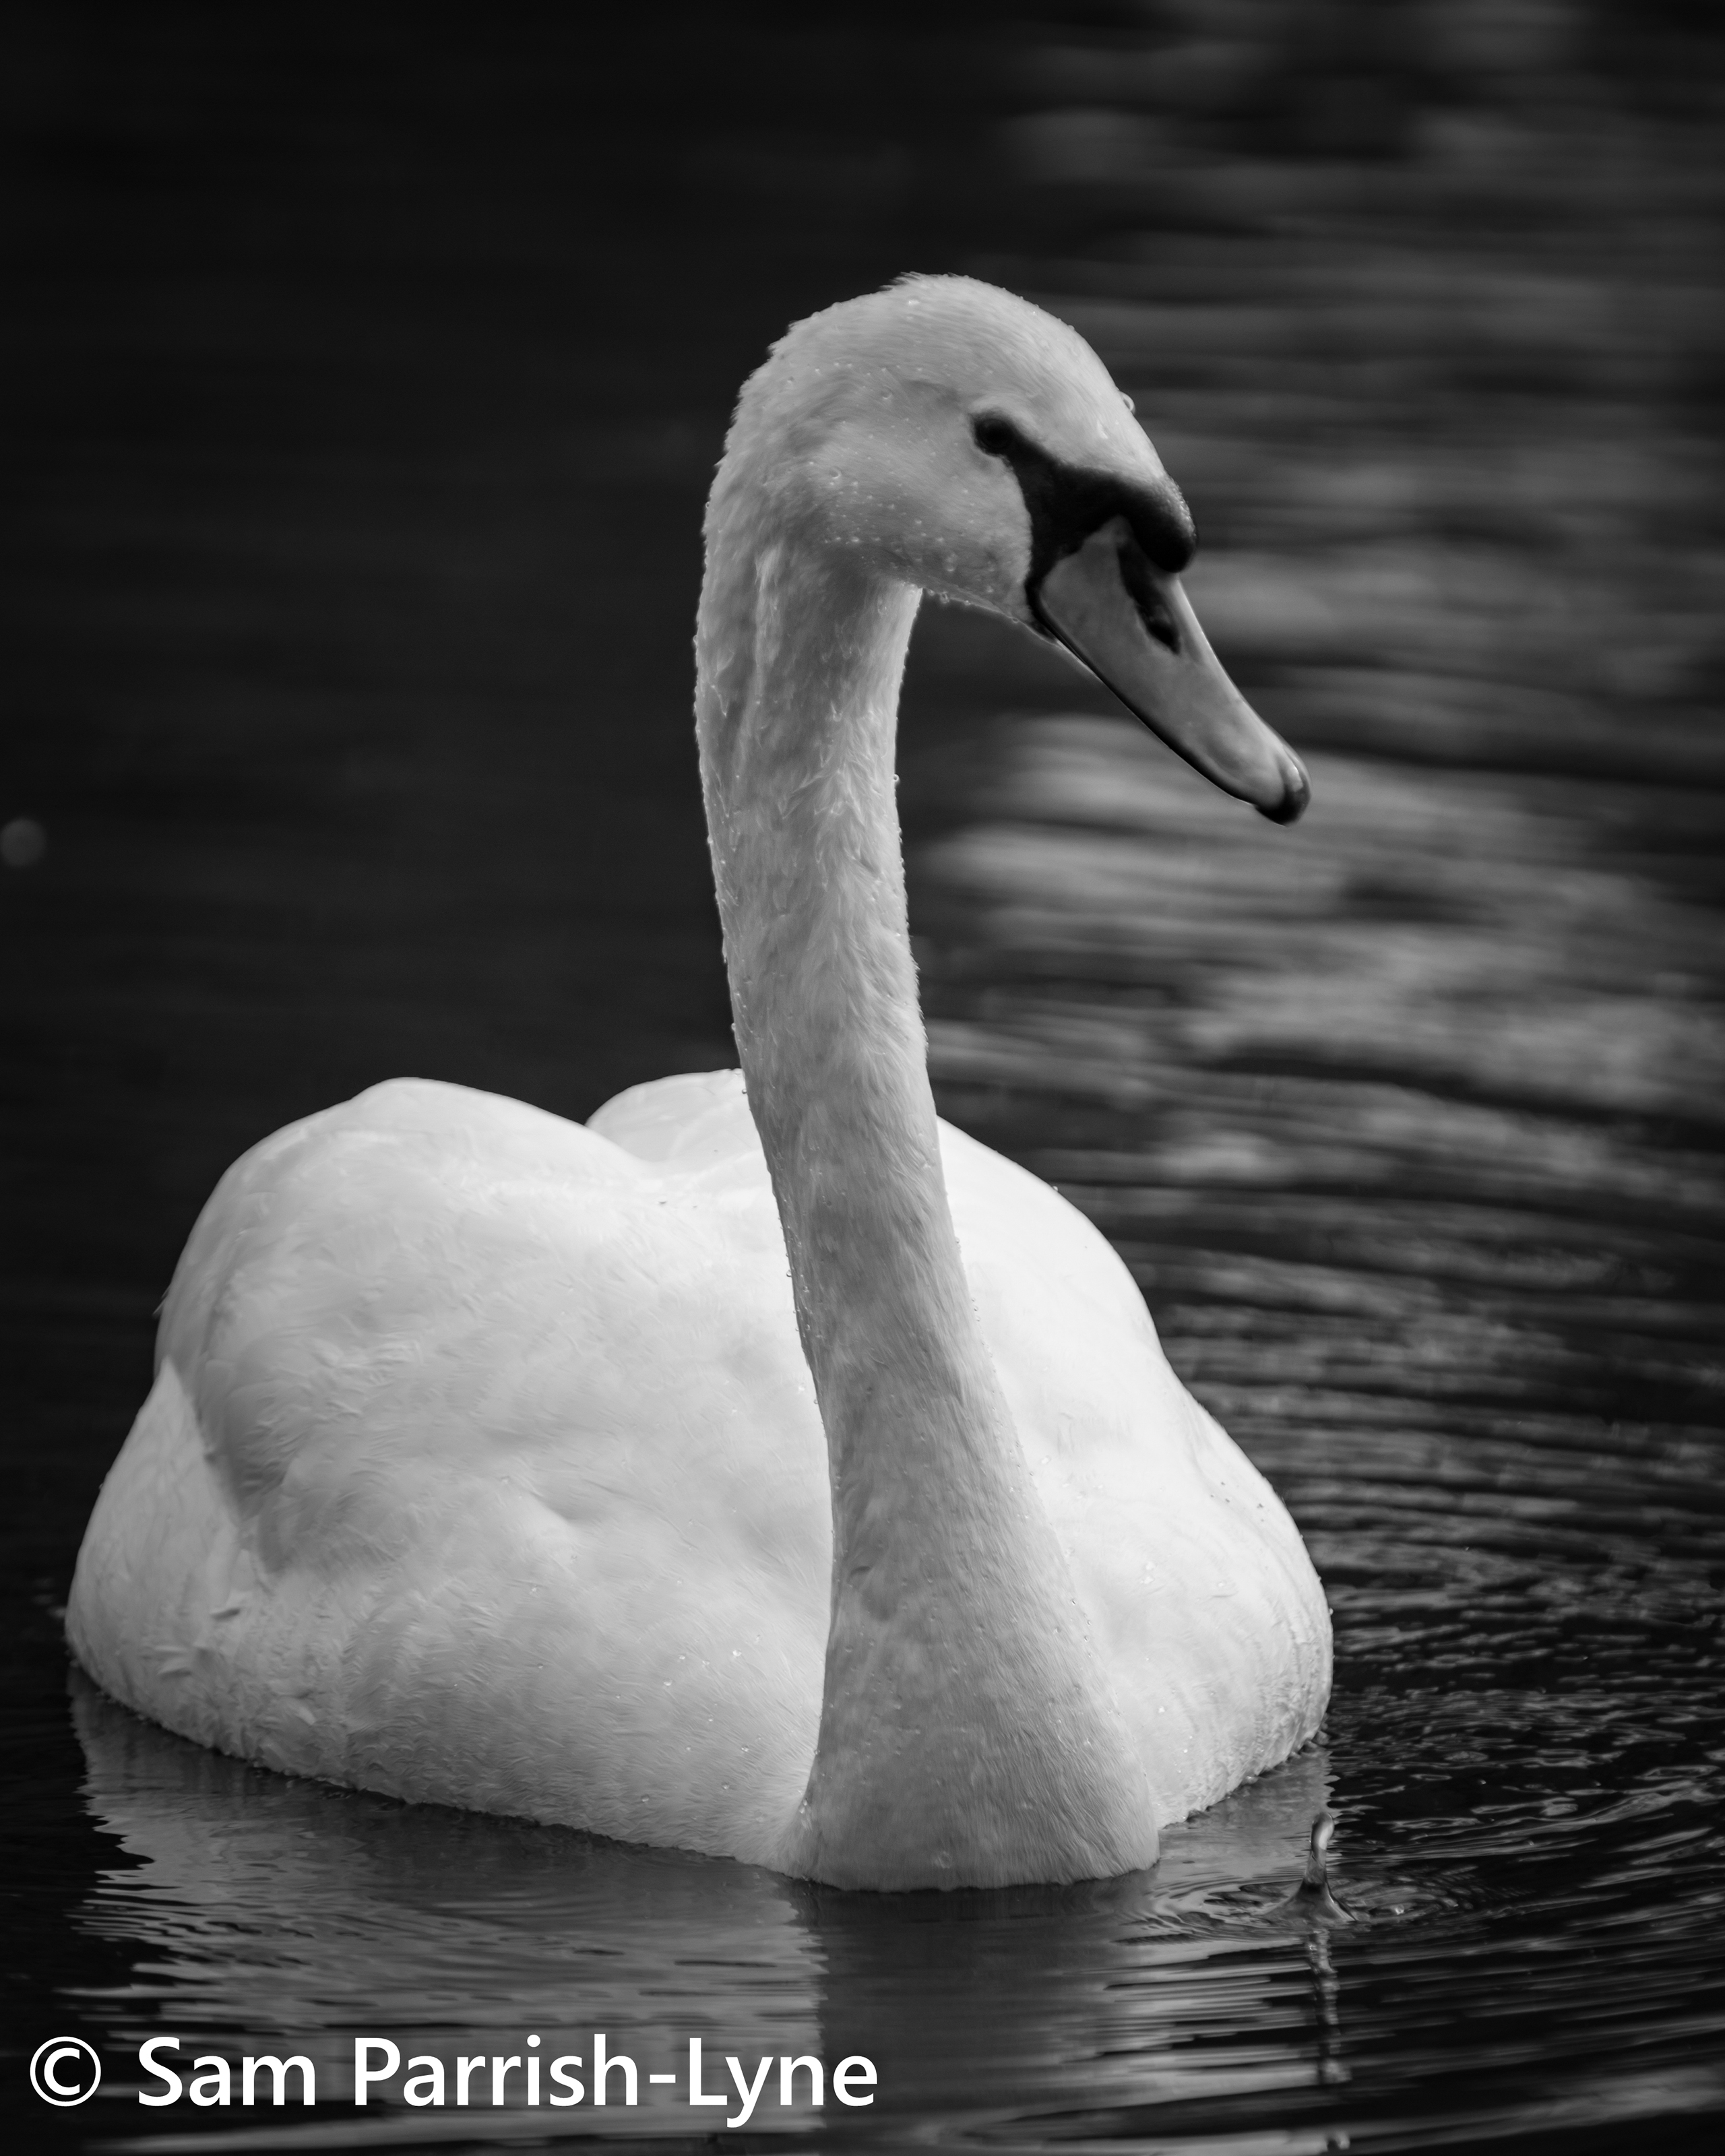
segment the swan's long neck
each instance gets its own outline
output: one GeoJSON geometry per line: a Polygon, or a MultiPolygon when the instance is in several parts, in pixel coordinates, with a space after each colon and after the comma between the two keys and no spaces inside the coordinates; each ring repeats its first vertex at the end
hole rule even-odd
{"type": "Polygon", "coordinates": [[[944,1187],[908,933],[894,773],[898,689],[918,594],[866,570],[851,552],[774,535],[765,501],[716,498],[699,631],[697,716],[703,778],[738,1045],[786,1237],[801,1334],[827,1435],[835,1536],[833,1600],[819,1740],[807,1796],[786,1837],[785,1867],[841,1883],[943,1885],[1109,1875],[1153,1860],[1157,1842],[1142,1773],[1079,1614],[1063,1557],[1040,1508],[972,1303],[944,1187]]]}

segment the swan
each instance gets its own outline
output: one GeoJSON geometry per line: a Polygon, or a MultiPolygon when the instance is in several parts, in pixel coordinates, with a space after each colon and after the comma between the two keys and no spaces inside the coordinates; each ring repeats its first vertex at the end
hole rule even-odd
{"type": "Polygon", "coordinates": [[[842,1887],[895,1890],[1103,1878],[1152,1865],[1160,1830],[1285,1758],[1317,1729],[1331,1679],[1327,1607],[1299,1533],[1267,1485],[1170,1371],[1131,1276],[1100,1235],[1050,1188],[935,1117],[910,942],[895,791],[896,706],[921,595],[978,604],[1068,649],[1200,772],[1278,822],[1305,806],[1304,771],[1219,669],[1178,579],[1196,543],[1187,508],[1102,363],[1074,331],[1025,301],[972,280],[913,277],[795,325],[743,389],[711,495],[696,640],[696,733],[741,1069],[638,1086],[581,1124],[441,1082],[392,1081],[268,1137],[227,1172],[196,1224],[162,1312],[156,1382],[93,1509],[67,1609],[76,1659],[118,1701],[191,1739],[290,1774],[742,1861],[842,1887]]]}

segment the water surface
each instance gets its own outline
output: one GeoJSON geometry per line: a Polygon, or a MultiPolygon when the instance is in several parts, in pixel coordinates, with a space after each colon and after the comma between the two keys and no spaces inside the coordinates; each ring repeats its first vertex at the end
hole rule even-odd
{"type": "Polygon", "coordinates": [[[384,11],[160,11],[151,37],[70,34],[44,10],[15,69],[28,183],[13,202],[24,543],[8,555],[21,749],[0,814],[39,820],[48,851],[5,875],[9,1453],[7,2097],[31,2144],[487,2147],[563,2135],[660,2143],[1276,2150],[1703,2146],[1725,2112],[1725,1561],[1719,668],[1717,40],[1678,9],[1304,7],[1054,11],[665,13],[602,62],[572,28],[434,22],[408,42],[384,11]],[[1313,810],[1284,833],[1209,791],[1064,664],[982,623],[932,610],[916,631],[901,754],[913,914],[942,1111],[1057,1183],[1123,1251],[1181,1373],[1276,1481],[1307,1534],[1336,1611],[1337,1692],[1321,1742],[1168,1839],[1153,1873],[1075,1889],[886,1899],[286,1781],[184,1746],[69,1680],[57,1617],[91,1496],[147,1382],[151,1313],[197,1205],[229,1157],[287,1118],[402,1070],[495,1086],[577,1116],[639,1078],[732,1060],[686,715],[700,501],[735,384],[786,320],[908,266],[969,269],[1038,296],[1084,328],[1134,397],[1205,534],[1193,595],[1230,665],[1312,763],[1313,810]],[[151,2032],[221,2052],[304,2051],[336,2092],[356,2032],[434,2056],[589,2050],[596,2030],[649,2073],[707,2056],[869,2056],[880,2078],[868,2110],[766,2102],[741,2129],[659,2088],[633,2110],[144,2112],[128,2061],[151,2032]],[[22,2061],[63,2029],[103,2050],[110,2082],[87,2112],[49,2115],[22,2089],[22,2061]],[[1322,1804],[1345,1924],[1291,1900],[1322,1804]]]}

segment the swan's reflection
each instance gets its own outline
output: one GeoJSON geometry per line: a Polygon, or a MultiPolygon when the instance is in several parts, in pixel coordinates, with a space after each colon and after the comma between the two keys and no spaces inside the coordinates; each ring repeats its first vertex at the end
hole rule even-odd
{"type": "MultiPolygon", "coordinates": [[[[640,2104],[625,2108],[618,2076],[606,2111],[418,2112],[428,2138],[459,2117],[466,2139],[538,2121],[535,2132],[706,2133],[728,2115],[686,2105],[688,2040],[702,2039],[708,2091],[727,2085],[725,2054],[752,2074],[762,2056],[867,2056],[880,2075],[873,2107],[819,2114],[825,2130],[871,2134],[957,2119],[1007,2143],[1054,2118],[1315,2086],[1335,2076],[1336,1980],[1325,1965],[1315,2028],[1309,1927],[1265,1918],[1299,1874],[1312,1817],[1329,1795],[1323,1754],[1309,1753],[1170,1835],[1155,1872],[1075,1887],[886,1897],[812,1887],[732,1863],[599,1842],[569,1832],[386,1800],[278,1776],[201,1750],[136,1719],[79,1678],[73,1700],[91,1812],[131,1861],[107,1872],[85,1906],[87,1923],[140,1949],[134,1982],[105,1999],[116,2071],[147,2034],[180,2033],[186,2064],[196,2050],[301,2051],[314,2060],[321,2099],[347,2095],[355,2035],[388,2035],[406,2056],[521,2052],[526,2035],[588,2056],[595,2030],[639,2065],[640,2104]]],[[[811,2125],[802,2074],[795,2108],[780,2109],[775,2068],[750,2128],[811,2125]]],[[[178,2107],[123,2120],[151,2136],[215,2122],[178,2107]]],[[[375,2101],[346,2131],[356,2140],[393,2138],[375,2101]]],[[[334,2128],[328,2109],[304,2114],[325,2141],[334,2128]]],[[[293,2107],[267,2113],[273,2134],[293,2126],[293,2107]]],[[[242,2130],[265,2115],[235,2110],[222,2123],[242,2130]]]]}

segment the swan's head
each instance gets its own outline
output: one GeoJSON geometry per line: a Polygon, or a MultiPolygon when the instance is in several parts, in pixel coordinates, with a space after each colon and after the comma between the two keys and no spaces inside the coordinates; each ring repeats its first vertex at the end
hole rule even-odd
{"type": "Polygon", "coordinates": [[[710,542],[736,542],[752,523],[755,539],[847,552],[880,574],[995,612],[1065,647],[1178,753],[1220,787],[1281,823],[1303,811],[1310,789],[1298,758],[1247,706],[1217,662],[1178,582],[1197,546],[1188,507],[1098,357],[1071,328],[1016,296],[965,278],[916,278],[834,307],[793,327],[744,389],[709,510],[710,542]]]}

